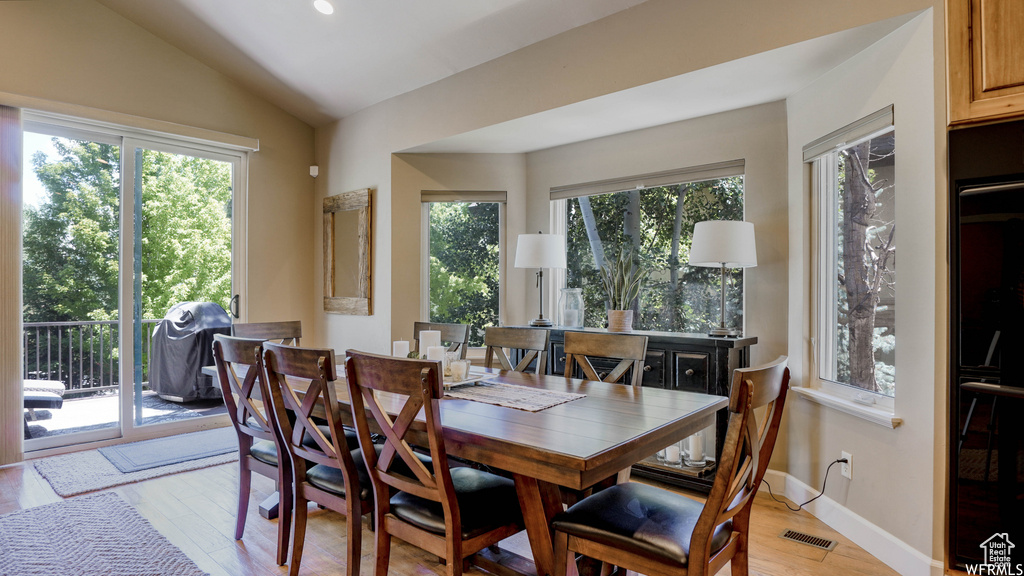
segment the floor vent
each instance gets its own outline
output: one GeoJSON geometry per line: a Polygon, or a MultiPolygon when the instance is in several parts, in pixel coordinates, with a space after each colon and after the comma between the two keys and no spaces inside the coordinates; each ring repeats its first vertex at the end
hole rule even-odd
{"type": "Polygon", "coordinates": [[[779,536],[781,538],[804,544],[828,551],[833,550],[836,546],[837,542],[835,541],[819,537],[796,531],[791,529],[787,529],[779,536]]]}

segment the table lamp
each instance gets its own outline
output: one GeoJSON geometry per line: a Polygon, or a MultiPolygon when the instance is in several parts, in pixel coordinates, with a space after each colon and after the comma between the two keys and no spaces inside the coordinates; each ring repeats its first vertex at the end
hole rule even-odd
{"type": "Polygon", "coordinates": [[[728,329],[725,325],[726,297],[726,268],[742,268],[757,266],[754,228],[752,223],[741,221],[712,220],[695,223],[689,257],[689,265],[705,267],[721,267],[721,289],[720,326],[708,332],[710,336],[738,337],[741,333],[741,329],[728,329]]]}
{"type": "Polygon", "coordinates": [[[566,268],[566,258],[565,237],[560,234],[520,234],[518,238],[515,262],[515,268],[538,268],[537,277],[537,284],[540,296],[539,301],[540,305],[539,316],[530,322],[530,326],[552,327],[552,320],[543,317],[543,268],[566,268]]]}

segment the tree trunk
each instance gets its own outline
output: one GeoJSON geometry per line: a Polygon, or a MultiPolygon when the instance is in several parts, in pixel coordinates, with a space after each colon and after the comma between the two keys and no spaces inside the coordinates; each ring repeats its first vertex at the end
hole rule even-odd
{"type": "Polygon", "coordinates": [[[578,200],[586,232],[594,258],[596,268],[599,270],[603,267],[605,261],[603,246],[597,227],[596,222],[588,196],[578,197],[578,200]]]}
{"type": "Polygon", "coordinates": [[[676,210],[674,218],[671,251],[669,261],[670,285],[666,300],[666,305],[669,310],[670,319],[669,326],[683,326],[683,318],[679,317],[679,307],[674,304],[679,301],[679,271],[681,264],[679,257],[681,238],[682,221],[685,214],[685,195],[689,188],[689,184],[682,184],[678,186],[676,210]]]}
{"type": "MultiPolygon", "coordinates": [[[[623,229],[624,234],[629,238],[632,251],[635,256],[639,259],[641,239],[642,235],[640,231],[641,227],[641,217],[640,190],[630,190],[628,193],[628,203],[624,214],[623,229]]],[[[639,296],[631,303],[629,309],[633,310],[634,325],[638,325],[642,329],[644,323],[640,315],[639,296]]],[[[625,247],[620,246],[618,250],[623,250],[625,247]]]]}
{"type": "Polygon", "coordinates": [[[845,194],[843,200],[843,250],[844,284],[847,294],[849,341],[849,356],[851,384],[875,392],[879,391],[875,377],[873,337],[878,290],[874,285],[873,262],[869,262],[867,233],[875,211],[875,192],[868,177],[867,168],[869,142],[865,142],[845,152],[846,163],[845,194]]]}

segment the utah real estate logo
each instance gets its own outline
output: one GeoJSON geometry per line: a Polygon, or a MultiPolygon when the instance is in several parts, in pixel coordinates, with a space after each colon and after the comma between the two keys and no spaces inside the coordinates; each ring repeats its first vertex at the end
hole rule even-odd
{"type": "Polygon", "coordinates": [[[995,533],[979,545],[982,549],[984,554],[984,562],[980,564],[966,564],[967,573],[982,576],[1024,576],[1024,564],[1013,564],[1011,557],[1012,549],[1016,546],[1008,539],[1008,533],[995,533]]]}

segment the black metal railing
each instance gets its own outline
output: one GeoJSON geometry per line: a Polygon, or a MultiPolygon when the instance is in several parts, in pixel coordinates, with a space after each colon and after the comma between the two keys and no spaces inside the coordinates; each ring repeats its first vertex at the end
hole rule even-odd
{"type": "MultiPolygon", "coordinates": [[[[100,321],[27,322],[23,326],[23,361],[24,379],[56,380],[64,383],[66,390],[65,394],[80,394],[118,389],[119,383],[119,333],[118,320],[100,321]]],[[[143,350],[142,354],[143,380],[148,382],[149,358],[153,331],[160,319],[142,320],[143,350]]]]}

